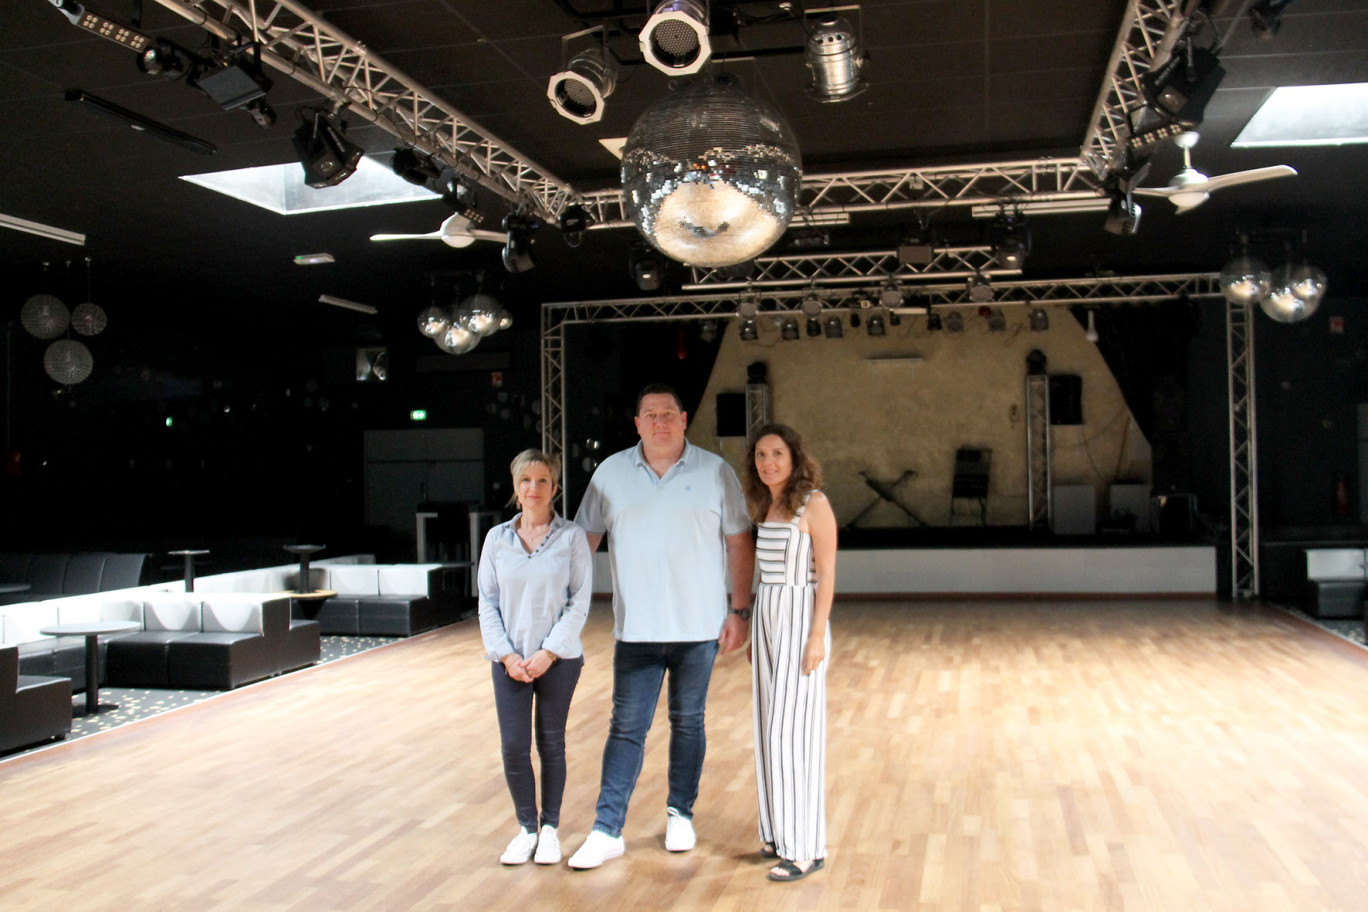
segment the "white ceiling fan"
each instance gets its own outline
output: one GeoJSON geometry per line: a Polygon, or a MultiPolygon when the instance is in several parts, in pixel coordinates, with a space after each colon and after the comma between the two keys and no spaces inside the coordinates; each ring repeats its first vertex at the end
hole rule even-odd
{"type": "Polygon", "coordinates": [[[1173,177],[1168,186],[1157,188],[1136,187],[1133,192],[1138,195],[1167,198],[1177,207],[1177,213],[1181,214],[1198,206],[1207,200],[1211,192],[1227,187],[1281,177],[1294,176],[1298,173],[1287,165],[1278,165],[1236,172],[1210,177],[1196,170],[1191,164],[1191,151],[1199,139],[1199,133],[1190,131],[1177,134],[1172,140],[1183,151],[1184,168],[1173,177]]]}
{"type": "Polygon", "coordinates": [[[373,241],[383,241],[425,239],[437,239],[454,248],[464,248],[479,240],[495,241],[503,244],[507,239],[506,233],[473,227],[470,219],[465,215],[458,212],[453,214],[443,221],[438,231],[426,234],[376,234],[369,237],[373,241]]]}

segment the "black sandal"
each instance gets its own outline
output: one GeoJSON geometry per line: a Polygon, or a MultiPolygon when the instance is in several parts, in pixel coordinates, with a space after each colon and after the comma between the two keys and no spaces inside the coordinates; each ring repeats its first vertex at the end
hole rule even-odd
{"type": "Polygon", "coordinates": [[[778,859],[779,857],[773,842],[763,842],[759,853],[760,857],[766,859],[778,859]]]}
{"type": "Polygon", "coordinates": [[[794,862],[787,860],[783,860],[768,872],[768,876],[770,880],[781,882],[796,881],[824,867],[824,859],[813,859],[805,871],[794,862]]]}

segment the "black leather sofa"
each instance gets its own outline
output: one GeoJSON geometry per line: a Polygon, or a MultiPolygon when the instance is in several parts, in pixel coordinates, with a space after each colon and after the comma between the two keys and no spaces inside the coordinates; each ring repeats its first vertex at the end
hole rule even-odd
{"type": "Polygon", "coordinates": [[[70,732],[72,716],[71,682],[67,678],[20,675],[18,652],[15,646],[0,647],[0,754],[52,739],[63,739],[70,732]]]}
{"type": "Polygon", "coordinates": [[[47,552],[41,553],[0,553],[0,583],[28,583],[29,589],[23,592],[0,594],[0,605],[49,599],[67,595],[76,595],[132,588],[140,585],[146,554],[101,552],[47,552]]]}

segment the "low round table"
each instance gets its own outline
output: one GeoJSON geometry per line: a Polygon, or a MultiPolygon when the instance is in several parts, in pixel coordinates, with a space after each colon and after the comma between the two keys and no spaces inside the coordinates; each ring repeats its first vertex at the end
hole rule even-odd
{"type": "Polygon", "coordinates": [[[118,708],[114,704],[99,705],[98,636],[140,630],[143,625],[130,621],[100,621],[51,625],[39,629],[41,634],[53,636],[81,636],[85,637],[86,667],[86,715],[92,715],[104,710],[118,708]]]}

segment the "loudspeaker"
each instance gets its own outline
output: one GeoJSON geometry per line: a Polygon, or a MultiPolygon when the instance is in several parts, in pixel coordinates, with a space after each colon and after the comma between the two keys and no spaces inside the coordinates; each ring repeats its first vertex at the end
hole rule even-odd
{"type": "Polygon", "coordinates": [[[716,395],[717,437],[745,437],[747,433],[747,410],[745,393],[725,392],[716,395]]]}
{"type": "Polygon", "coordinates": [[[1083,425],[1081,393],[1081,375],[1051,375],[1049,381],[1050,424],[1055,425],[1083,425]]]}

